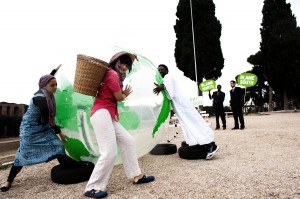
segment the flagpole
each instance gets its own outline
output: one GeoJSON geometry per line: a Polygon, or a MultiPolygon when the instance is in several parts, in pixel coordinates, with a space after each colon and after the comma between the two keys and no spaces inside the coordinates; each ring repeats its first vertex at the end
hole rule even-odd
{"type": "Polygon", "coordinates": [[[194,31],[193,20],[192,5],[192,1],[190,0],[190,10],[191,16],[192,30],[193,46],[194,56],[195,72],[196,84],[198,93],[198,97],[200,94],[198,86],[197,70],[196,55],[195,48],[195,44],[194,31]]]}

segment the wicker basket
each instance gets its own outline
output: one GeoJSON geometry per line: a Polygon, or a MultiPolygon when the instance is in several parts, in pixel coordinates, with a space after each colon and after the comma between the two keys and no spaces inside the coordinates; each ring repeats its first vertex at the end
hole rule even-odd
{"type": "Polygon", "coordinates": [[[88,56],[80,54],[78,54],[77,57],[76,71],[75,74],[74,85],[73,90],[76,92],[83,94],[92,96],[96,96],[98,90],[101,82],[107,70],[109,65],[104,61],[88,56]]]}

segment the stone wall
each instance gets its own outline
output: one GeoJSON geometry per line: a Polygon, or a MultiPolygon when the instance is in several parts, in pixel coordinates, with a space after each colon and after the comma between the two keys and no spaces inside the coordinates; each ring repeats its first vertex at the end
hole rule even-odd
{"type": "Polygon", "coordinates": [[[17,116],[22,117],[26,111],[28,107],[28,105],[22,104],[8,103],[4,102],[0,102],[0,116],[17,116]]]}

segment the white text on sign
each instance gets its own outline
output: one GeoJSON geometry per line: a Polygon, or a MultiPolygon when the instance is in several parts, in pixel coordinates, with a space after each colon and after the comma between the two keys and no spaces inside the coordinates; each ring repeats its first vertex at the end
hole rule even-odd
{"type": "Polygon", "coordinates": [[[214,89],[214,83],[211,81],[207,82],[206,83],[202,85],[202,90],[209,90],[214,89]]]}
{"type": "Polygon", "coordinates": [[[240,84],[254,84],[255,78],[254,80],[255,76],[241,76],[240,79],[240,84]]]}

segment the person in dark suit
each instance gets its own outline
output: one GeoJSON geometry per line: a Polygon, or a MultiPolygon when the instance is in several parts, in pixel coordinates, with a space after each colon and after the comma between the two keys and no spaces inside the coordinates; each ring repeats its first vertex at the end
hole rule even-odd
{"type": "Polygon", "coordinates": [[[215,130],[221,129],[220,128],[219,117],[221,117],[222,122],[223,126],[222,126],[224,131],[226,128],[226,122],[224,108],[223,104],[225,97],[225,93],[221,91],[221,85],[217,85],[217,91],[213,92],[212,96],[209,90],[209,98],[212,99],[213,99],[213,106],[215,111],[216,121],[216,126],[215,130]]]}
{"type": "Polygon", "coordinates": [[[230,98],[231,96],[230,103],[231,109],[233,113],[235,125],[232,129],[233,130],[239,129],[243,130],[245,127],[244,121],[243,112],[242,108],[244,103],[243,97],[244,93],[244,89],[241,88],[236,86],[236,83],[233,79],[232,81],[231,79],[230,84],[232,88],[230,91],[230,98]],[[239,121],[240,123],[240,129],[239,126],[239,121]]]}

